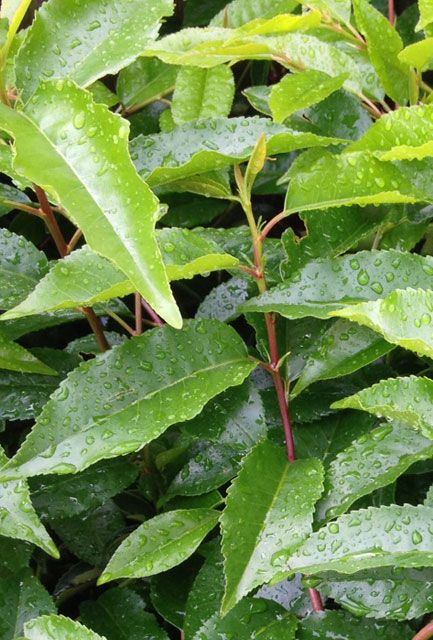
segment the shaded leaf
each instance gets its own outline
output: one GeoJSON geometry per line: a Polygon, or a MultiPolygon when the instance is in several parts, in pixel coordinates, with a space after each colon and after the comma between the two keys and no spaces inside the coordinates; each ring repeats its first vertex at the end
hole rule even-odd
{"type": "Polygon", "coordinates": [[[133,108],[141,108],[150,103],[159,99],[172,92],[174,88],[178,69],[175,65],[168,65],[155,58],[138,58],[134,63],[121,71],[118,77],[117,86],[117,92],[122,103],[127,109],[133,108]]]}
{"type": "Polygon", "coordinates": [[[267,150],[270,155],[284,153],[300,148],[338,144],[341,140],[317,136],[309,133],[301,133],[259,117],[250,118],[219,118],[184,124],[169,132],[137,137],[130,143],[131,154],[140,175],[153,187],[189,176],[204,173],[229,166],[248,159],[252,152],[260,135],[265,134],[267,138],[267,150]]]}
{"type": "Polygon", "coordinates": [[[29,351],[7,337],[4,333],[0,333],[0,369],[5,369],[22,373],[33,373],[47,375],[56,375],[56,371],[37,358],[29,351]]]}
{"type": "Polygon", "coordinates": [[[172,102],[172,113],[174,121],[177,125],[198,119],[228,116],[231,110],[235,89],[233,72],[226,64],[209,69],[201,69],[193,67],[182,67],[177,76],[172,102]]]}
{"type": "Polygon", "coordinates": [[[42,80],[52,77],[59,78],[69,77],[80,85],[87,86],[96,80],[108,74],[113,74],[134,60],[151,40],[157,37],[162,18],[171,15],[173,8],[173,0],[151,0],[144,5],[140,0],[122,0],[113,5],[106,6],[99,1],[71,3],[67,0],[51,0],[38,11],[34,22],[19,52],[16,62],[17,84],[26,100],[32,95],[42,80]]]}
{"type": "Polygon", "coordinates": [[[433,293],[429,291],[407,289],[393,291],[384,299],[359,304],[332,312],[330,314],[340,316],[368,327],[381,334],[387,341],[413,351],[420,355],[433,356],[433,336],[429,326],[432,321],[431,311],[433,307],[433,293]]]}
{"type": "Polygon", "coordinates": [[[50,473],[75,473],[104,458],[111,458],[138,450],[163,432],[172,424],[190,419],[199,413],[207,401],[227,388],[241,383],[257,365],[248,357],[245,345],[233,329],[215,321],[189,321],[181,333],[166,326],[151,331],[83,364],[68,376],[46,405],[34,428],[2,476],[7,477],[40,475],[50,473]]]}
{"type": "Polygon", "coordinates": [[[104,638],[91,631],[79,623],[63,616],[42,616],[34,620],[27,622],[25,626],[25,640],[105,640],[104,638]]]}
{"type": "Polygon", "coordinates": [[[148,576],[165,571],[179,564],[192,555],[204,538],[217,524],[219,517],[219,512],[206,509],[195,509],[193,510],[180,510],[161,514],[142,524],[122,543],[113,556],[98,581],[99,585],[120,578],[135,578],[148,576]]]}
{"type": "MultiPolygon", "coordinates": [[[[30,205],[31,203],[30,199],[21,191],[12,186],[5,184],[0,184],[0,216],[4,215],[16,208],[17,205],[22,204],[30,205]]],[[[2,229],[3,233],[5,231],[2,229]]]]}
{"type": "Polygon", "coordinates": [[[334,403],[333,408],[350,408],[362,410],[390,420],[400,420],[420,431],[429,439],[433,439],[433,428],[431,412],[431,406],[433,395],[433,381],[428,378],[411,376],[406,377],[384,380],[368,388],[363,389],[351,396],[334,403]]]}
{"type": "Polygon", "coordinates": [[[82,230],[88,243],[94,251],[108,258],[122,270],[159,314],[179,328],[181,318],[170,291],[155,238],[154,229],[159,202],[133,169],[127,149],[128,124],[118,116],[109,112],[105,106],[95,104],[90,94],[68,81],[47,82],[40,87],[21,113],[0,105],[0,115],[3,121],[2,125],[15,139],[16,154],[14,164],[18,171],[53,194],[69,212],[70,216],[82,230]],[[34,164],[30,151],[36,146],[43,161],[34,164]],[[56,121],[52,122],[46,114],[56,112],[56,121]],[[118,144],[107,144],[110,137],[118,144]],[[53,178],[61,174],[62,180],[53,178]]]}
{"type": "Polygon", "coordinates": [[[297,640],[327,640],[333,636],[350,639],[361,635],[366,640],[372,640],[379,636],[385,640],[393,640],[397,637],[402,640],[410,640],[413,634],[409,626],[391,622],[384,623],[371,621],[354,617],[342,611],[325,611],[327,612],[311,614],[300,623],[297,635],[297,640]]]}
{"type": "Polygon", "coordinates": [[[272,558],[290,539],[290,548],[294,550],[301,545],[311,530],[314,506],[322,491],[322,465],[316,459],[302,460],[291,463],[287,460],[287,451],[266,441],[257,445],[245,459],[238,476],[229,489],[226,506],[221,519],[223,541],[222,546],[226,579],[226,589],[221,612],[226,613],[254,588],[272,579],[278,572],[278,565],[272,564],[272,558]],[[304,483],[307,476],[309,484],[304,483]]]}
{"type": "Polygon", "coordinates": [[[256,284],[250,280],[235,277],[214,287],[211,291],[202,301],[199,306],[196,314],[196,318],[209,318],[227,322],[231,321],[241,314],[240,305],[244,302],[256,291],[256,284]]]}

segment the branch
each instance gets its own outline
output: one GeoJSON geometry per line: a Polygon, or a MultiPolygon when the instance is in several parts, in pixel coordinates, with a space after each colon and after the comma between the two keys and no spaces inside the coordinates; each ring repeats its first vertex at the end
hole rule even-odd
{"type": "Polygon", "coordinates": [[[428,640],[433,637],[433,622],[430,622],[414,636],[413,640],[428,640]]]}

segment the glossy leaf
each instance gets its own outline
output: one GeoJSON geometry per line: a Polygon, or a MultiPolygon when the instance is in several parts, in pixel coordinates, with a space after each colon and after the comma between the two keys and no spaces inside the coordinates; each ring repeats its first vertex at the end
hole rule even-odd
{"type": "Polygon", "coordinates": [[[6,184],[0,184],[0,217],[8,213],[22,204],[30,205],[31,201],[25,194],[14,187],[6,184]]]}
{"type": "MultiPolygon", "coordinates": [[[[187,599],[188,594],[192,586],[195,577],[202,562],[198,552],[184,562],[168,571],[152,576],[150,580],[150,598],[152,604],[160,616],[170,624],[180,630],[183,628],[187,599]]],[[[208,546],[205,542],[202,549],[208,546]]]]}
{"type": "Polygon", "coordinates": [[[235,277],[217,286],[204,298],[199,307],[196,314],[196,318],[208,318],[215,319],[226,322],[234,319],[241,314],[239,307],[244,302],[256,291],[256,286],[252,282],[245,279],[235,277]]]}
{"type": "Polygon", "coordinates": [[[398,506],[393,505],[384,507],[363,509],[343,515],[313,534],[294,554],[288,554],[286,568],[290,572],[300,572],[308,575],[322,571],[335,571],[346,574],[351,574],[362,569],[391,566],[407,568],[433,566],[433,556],[431,552],[432,536],[430,523],[433,515],[433,509],[422,505],[414,506],[410,505],[398,506]]]}
{"type": "MultiPolygon", "coordinates": [[[[0,491],[0,535],[30,542],[38,546],[53,557],[58,558],[59,554],[56,547],[38,518],[30,499],[30,494],[26,480],[21,480],[2,484],[0,491]]],[[[0,447],[0,466],[4,466],[7,461],[7,457],[0,447]]]]}
{"type": "Polygon", "coordinates": [[[415,30],[419,30],[424,29],[424,30],[429,29],[431,24],[433,21],[433,9],[429,0],[419,0],[420,20],[415,30]]]}
{"type": "Polygon", "coordinates": [[[117,588],[104,592],[96,601],[85,601],[80,608],[80,619],[87,626],[109,640],[168,640],[167,634],[158,624],[154,616],[146,611],[142,598],[132,590],[117,588]]]}
{"type": "Polygon", "coordinates": [[[342,611],[327,611],[324,613],[312,614],[304,619],[300,624],[297,635],[297,640],[327,640],[334,636],[343,638],[347,640],[361,636],[366,640],[372,640],[379,636],[385,640],[393,640],[397,637],[402,640],[411,640],[413,634],[409,626],[400,624],[393,622],[381,623],[353,617],[342,611]]]}
{"type": "Polygon", "coordinates": [[[384,299],[359,304],[332,312],[332,315],[337,315],[366,326],[381,334],[387,341],[413,351],[420,355],[433,357],[433,337],[429,326],[432,320],[431,312],[433,308],[433,292],[421,290],[407,289],[394,291],[384,299]]]}
{"type": "Polygon", "coordinates": [[[5,477],[30,476],[51,473],[75,473],[102,459],[114,457],[138,450],[163,432],[172,424],[190,419],[199,413],[206,402],[227,388],[241,383],[257,364],[248,358],[245,346],[233,329],[215,321],[189,321],[181,333],[166,326],[147,332],[143,336],[133,339],[103,355],[83,364],[64,381],[48,402],[22,447],[1,475],[5,477]]]}
{"type": "Polygon", "coordinates": [[[178,69],[175,65],[167,65],[155,58],[139,58],[131,65],[122,70],[118,77],[117,88],[117,92],[122,103],[127,109],[142,107],[161,98],[170,93],[174,90],[175,83],[178,69]]]}
{"type": "Polygon", "coordinates": [[[320,462],[314,459],[289,463],[286,451],[265,441],[255,447],[245,459],[240,472],[228,492],[227,503],[221,522],[223,540],[222,547],[226,580],[226,589],[221,612],[226,613],[254,588],[272,579],[278,572],[278,566],[272,563],[273,556],[289,541],[292,551],[300,546],[311,531],[314,506],[322,491],[322,468],[320,462]],[[304,483],[308,476],[308,485],[304,483]]]}
{"type": "Polygon", "coordinates": [[[319,71],[310,70],[293,75],[287,75],[276,85],[272,88],[269,99],[269,105],[271,109],[273,118],[278,122],[282,122],[295,112],[310,106],[324,99],[329,95],[340,88],[346,79],[346,75],[337,76],[333,78],[319,71]]]}
{"type": "Polygon", "coordinates": [[[431,406],[433,395],[433,381],[428,378],[411,376],[409,377],[384,380],[351,396],[334,403],[334,408],[351,408],[366,411],[380,417],[384,417],[390,420],[400,420],[420,431],[429,439],[433,439],[433,421],[431,415],[431,406]]]}
{"type": "Polygon", "coordinates": [[[172,113],[174,121],[177,125],[198,119],[228,116],[231,110],[235,89],[233,72],[226,64],[209,69],[201,69],[193,67],[182,67],[177,76],[172,102],[172,113]]]}
{"type": "Polygon", "coordinates": [[[366,37],[369,56],[382,82],[387,94],[399,104],[404,104],[408,101],[409,93],[409,68],[397,57],[403,48],[403,43],[397,31],[381,13],[366,0],[354,0],[354,8],[356,20],[359,30],[366,37]]]}
{"type": "Polygon", "coordinates": [[[433,569],[416,569],[386,568],[376,570],[362,571],[349,576],[337,574],[324,574],[318,577],[320,581],[317,586],[323,594],[333,599],[356,616],[364,616],[368,618],[384,618],[398,620],[413,619],[424,615],[432,611],[433,607],[432,589],[433,585],[433,569]]]}
{"type": "Polygon", "coordinates": [[[433,37],[411,44],[401,51],[398,58],[404,63],[411,65],[422,71],[429,69],[431,69],[433,62],[433,37]]]}
{"type": "MultiPolygon", "coordinates": [[[[104,302],[116,297],[123,297],[134,292],[134,285],[110,261],[94,252],[86,246],[57,262],[23,302],[2,316],[3,321],[36,314],[70,308],[92,306],[99,302],[104,302]]],[[[236,267],[238,263],[237,259],[221,252],[216,244],[199,237],[185,229],[168,228],[157,231],[157,236],[169,279],[174,280],[191,278],[198,274],[236,267]]]]}
{"type": "Polygon", "coordinates": [[[296,618],[290,615],[281,607],[275,603],[259,598],[244,598],[237,606],[225,616],[221,617],[217,614],[211,617],[194,636],[192,640],[218,640],[225,637],[232,637],[238,640],[281,640],[294,640],[297,626],[296,618]]]}
{"type": "Polygon", "coordinates": [[[51,0],[39,10],[16,60],[16,73],[18,87],[22,90],[24,99],[28,99],[35,91],[41,81],[51,77],[60,78],[69,77],[80,85],[85,86],[106,75],[115,73],[135,59],[149,42],[157,36],[162,19],[173,12],[173,0],[152,0],[144,5],[140,0],[131,2],[127,0],[122,0],[114,5],[106,6],[98,0],[84,3],[65,0],[51,0]]]}
{"type": "Polygon", "coordinates": [[[206,509],[196,509],[192,510],[180,510],[161,514],[141,525],[122,543],[115,553],[98,581],[102,584],[121,577],[128,578],[144,577],[165,571],[179,564],[188,558],[196,549],[204,538],[217,524],[219,517],[219,512],[206,509]]]}
{"type": "Polygon", "coordinates": [[[160,315],[177,327],[181,326],[181,318],[170,291],[154,234],[158,203],[157,199],[134,171],[127,149],[128,125],[119,117],[109,112],[105,106],[94,104],[89,94],[69,81],[42,84],[22,113],[0,105],[0,116],[3,121],[2,125],[15,139],[16,154],[15,165],[19,172],[43,187],[58,198],[85,235],[89,245],[93,250],[109,259],[120,268],[160,315]],[[35,144],[44,160],[39,163],[32,162],[30,150],[35,144]],[[46,117],[51,110],[57,114],[55,122],[46,117]],[[106,145],[108,136],[118,144],[106,145]],[[52,179],[57,174],[63,175],[61,181],[52,179]]]}
{"type": "Polygon", "coordinates": [[[391,251],[366,251],[335,258],[311,261],[287,280],[258,297],[252,299],[242,305],[241,309],[246,311],[261,312],[276,311],[282,315],[291,319],[309,316],[326,319],[332,311],[344,307],[350,308],[363,300],[375,301],[392,293],[395,289],[411,287],[430,289],[433,275],[433,261],[414,254],[391,251]]]}
{"type": "Polygon", "coordinates": [[[33,373],[47,375],[57,375],[55,371],[37,358],[30,352],[17,343],[12,341],[4,334],[0,332],[0,369],[4,369],[24,373],[33,373]]]}
{"type": "Polygon", "coordinates": [[[215,26],[228,26],[232,28],[237,28],[257,18],[270,18],[279,14],[290,13],[297,4],[296,0],[232,0],[227,6],[212,19],[211,24],[215,26]]]}
{"type": "Polygon", "coordinates": [[[13,640],[23,633],[23,627],[25,623],[34,618],[44,615],[56,613],[54,602],[46,590],[29,569],[22,569],[15,574],[3,568],[0,580],[0,597],[1,601],[0,610],[0,637],[4,640],[13,640]]]}
{"type": "Polygon", "coordinates": [[[299,171],[292,174],[286,200],[287,214],[314,209],[325,209],[338,206],[379,204],[408,203],[428,198],[413,185],[397,166],[390,163],[381,162],[371,153],[358,151],[339,155],[323,154],[308,171],[299,171]]]}
{"type": "Polygon", "coordinates": [[[197,123],[187,123],[169,132],[135,138],[131,144],[131,154],[140,175],[153,187],[189,176],[205,173],[241,162],[249,158],[260,135],[266,134],[268,154],[284,153],[305,147],[325,146],[331,144],[337,144],[341,141],[306,133],[301,133],[261,118],[218,118],[197,123]]]}
{"type": "Polygon", "coordinates": [[[44,276],[48,269],[48,262],[46,256],[31,243],[24,238],[5,229],[0,229],[0,309],[9,309],[22,300],[36,285],[39,280],[44,276]]]}
{"type": "Polygon", "coordinates": [[[347,448],[337,455],[328,468],[325,477],[325,492],[317,507],[316,515],[319,521],[329,520],[345,512],[357,499],[391,483],[406,471],[414,462],[431,458],[433,454],[433,444],[431,440],[414,431],[407,424],[395,421],[393,423],[382,425],[357,439],[347,448]]]}
{"type": "Polygon", "coordinates": [[[26,623],[24,628],[26,637],[25,640],[105,640],[103,637],[93,632],[77,622],[63,616],[58,616],[53,615],[49,616],[42,616],[26,623]]]}
{"type": "Polygon", "coordinates": [[[357,327],[354,331],[354,325],[344,320],[331,325],[328,330],[323,332],[313,346],[310,353],[306,355],[307,360],[304,368],[292,392],[295,397],[311,384],[319,380],[324,380],[347,375],[365,366],[389,352],[393,347],[374,332],[364,327],[357,327]]]}

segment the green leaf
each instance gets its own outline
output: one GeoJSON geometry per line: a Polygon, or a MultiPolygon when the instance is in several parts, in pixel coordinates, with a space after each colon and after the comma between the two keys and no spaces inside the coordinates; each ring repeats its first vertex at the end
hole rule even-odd
{"type": "Polygon", "coordinates": [[[0,184],[0,216],[5,215],[14,209],[21,204],[31,205],[31,201],[25,194],[14,187],[6,184],[0,184]]]}
{"type": "Polygon", "coordinates": [[[108,74],[114,74],[137,58],[149,42],[157,36],[162,19],[173,13],[173,0],[151,0],[144,5],[140,0],[121,0],[114,5],[106,6],[97,0],[87,3],[72,3],[67,0],[49,0],[37,13],[35,20],[16,59],[16,72],[17,84],[25,100],[33,94],[42,80],[49,78],[70,78],[83,87],[108,74]]]}
{"type": "Polygon", "coordinates": [[[168,65],[155,58],[139,58],[131,65],[122,70],[118,76],[117,87],[117,92],[122,103],[127,110],[132,111],[143,107],[165,96],[173,91],[178,71],[178,67],[174,65],[168,65]]]}
{"type": "Polygon", "coordinates": [[[407,289],[405,290],[397,290],[388,295],[385,299],[362,303],[336,311],[331,312],[331,315],[343,317],[368,327],[379,333],[389,342],[420,354],[433,358],[433,338],[430,326],[432,320],[431,311],[433,307],[433,292],[429,290],[425,291],[421,290],[407,289]]]}
{"type": "Polygon", "coordinates": [[[329,573],[318,576],[319,584],[313,578],[315,585],[324,596],[330,597],[356,616],[362,616],[363,623],[366,618],[384,618],[396,620],[401,620],[419,618],[433,610],[433,569],[412,569],[390,568],[385,569],[363,571],[347,576],[329,573]]]}
{"type": "Polygon", "coordinates": [[[432,68],[433,62],[433,36],[424,40],[411,44],[401,51],[398,57],[404,63],[413,66],[422,72],[432,68]]]}
{"type": "Polygon", "coordinates": [[[261,135],[265,134],[267,138],[267,150],[270,155],[284,153],[305,147],[324,146],[341,142],[341,140],[317,136],[309,133],[301,133],[259,117],[250,118],[219,118],[184,124],[170,132],[138,137],[131,142],[131,154],[140,175],[153,187],[193,175],[201,174],[236,164],[248,159],[261,135]]]}
{"type": "Polygon", "coordinates": [[[48,269],[48,262],[46,256],[31,243],[24,238],[5,229],[0,229],[0,309],[8,309],[16,305],[32,291],[38,282],[46,273],[48,269]]]}
{"type": "Polygon", "coordinates": [[[329,520],[345,512],[357,499],[391,483],[401,475],[415,462],[431,458],[433,454],[433,444],[431,440],[414,431],[405,423],[396,421],[391,424],[382,425],[361,436],[347,448],[338,454],[326,471],[325,480],[325,492],[317,506],[316,516],[319,521],[329,520]]]}
{"type": "Polygon", "coordinates": [[[378,160],[372,153],[364,152],[352,152],[339,155],[324,153],[313,165],[308,166],[308,170],[297,171],[292,174],[286,200],[286,209],[288,214],[311,209],[323,209],[340,206],[414,202],[421,200],[428,199],[403,173],[398,166],[378,160]]]}
{"type": "Polygon", "coordinates": [[[281,607],[275,603],[259,598],[245,598],[223,618],[216,614],[207,621],[194,636],[192,640],[220,640],[220,638],[236,638],[236,640],[294,640],[297,626],[297,621],[295,617],[289,614],[281,607]]]}
{"type": "Polygon", "coordinates": [[[145,604],[140,596],[132,590],[121,588],[115,588],[107,591],[95,601],[85,601],[80,608],[80,620],[90,628],[110,640],[168,640],[168,635],[158,624],[154,616],[144,610],[145,604]]]}
{"type": "Polygon", "coordinates": [[[25,568],[15,574],[3,569],[0,581],[0,637],[4,640],[13,640],[23,633],[23,627],[26,622],[41,615],[57,613],[52,599],[37,578],[33,576],[31,570],[25,568]]]}
{"type": "Polygon", "coordinates": [[[14,111],[0,104],[1,125],[15,138],[16,154],[14,164],[18,171],[47,190],[68,210],[70,216],[82,230],[91,249],[109,259],[125,273],[137,289],[162,317],[178,328],[181,324],[181,318],[170,291],[155,238],[154,227],[158,210],[158,200],[137,175],[131,163],[127,148],[128,126],[124,120],[108,111],[104,105],[96,105],[88,92],[80,89],[70,81],[58,81],[42,85],[22,112],[14,111]],[[33,163],[31,150],[36,146],[41,160],[37,163],[33,163]],[[46,116],[54,109],[56,113],[56,122],[52,124],[46,116]],[[117,143],[108,144],[109,137],[117,143]]]}
{"type": "Polygon", "coordinates": [[[233,0],[211,20],[211,25],[216,26],[224,26],[228,25],[232,28],[237,28],[257,18],[271,18],[280,14],[289,13],[293,10],[298,3],[296,0],[233,0]]]}
{"type": "Polygon", "coordinates": [[[398,288],[414,287],[430,289],[432,285],[433,265],[431,258],[392,250],[385,251],[364,251],[335,258],[311,261],[287,280],[265,293],[244,303],[240,309],[250,312],[270,312],[275,311],[288,318],[292,319],[310,316],[326,319],[332,311],[346,307],[350,308],[363,300],[376,300],[391,293],[398,288]]]}
{"type": "Polygon", "coordinates": [[[93,510],[101,506],[110,498],[118,494],[131,485],[138,475],[138,468],[123,457],[109,461],[104,461],[76,475],[63,477],[55,476],[31,480],[31,487],[32,501],[39,515],[44,518],[55,519],[71,517],[80,514],[85,511],[93,510]]]}
{"type": "Polygon", "coordinates": [[[11,340],[4,334],[0,332],[0,369],[5,369],[22,373],[33,373],[47,375],[56,375],[58,373],[37,358],[30,352],[11,340]]]}
{"type": "Polygon", "coordinates": [[[421,159],[433,156],[433,147],[431,140],[433,133],[433,106],[427,105],[399,109],[380,118],[360,139],[349,146],[347,151],[363,151],[374,152],[381,160],[388,161],[421,159]]]}
{"type": "Polygon", "coordinates": [[[395,640],[397,637],[400,640],[410,640],[413,634],[409,626],[392,622],[380,623],[354,617],[342,611],[327,611],[322,613],[314,613],[303,619],[299,626],[297,637],[298,640],[326,640],[333,637],[348,639],[363,637],[366,640],[373,640],[379,636],[384,640],[395,640]]]}
{"type": "Polygon", "coordinates": [[[431,404],[433,400],[433,381],[423,377],[410,376],[399,378],[383,380],[371,387],[363,389],[351,396],[338,401],[333,404],[334,408],[342,409],[351,408],[369,412],[380,417],[384,417],[390,420],[400,420],[418,430],[429,439],[433,439],[433,422],[431,412],[431,404]]]}
{"type": "Polygon", "coordinates": [[[57,473],[76,473],[105,458],[110,458],[136,451],[165,431],[172,424],[188,420],[198,414],[208,401],[229,387],[239,385],[257,365],[248,356],[245,345],[233,329],[215,321],[189,321],[181,332],[166,326],[146,332],[143,336],[133,339],[90,361],[84,363],[68,376],[51,398],[40,415],[33,430],[9,465],[0,475],[9,478],[57,473]]]}
{"type": "Polygon", "coordinates": [[[256,291],[256,285],[249,280],[235,277],[215,287],[203,300],[199,306],[196,315],[197,318],[206,318],[215,319],[226,322],[230,322],[242,313],[238,307],[244,302],[256,291]]]}
{"type": "Polygon", "coordinates": [[[119,578],[136,578],[149,576],[166,571],[182,562],[192,555],[204,538],[217,524],[219,517],[219,512],[206,509],[196,509],[192,510],[180,510],[161,514],[142,524],[122,543],[113,556],[99,579],[97,584],[103,584],[119,578]]]}
{"type": "MultiPolygon", "coordinates": [[[[186,561],[170,570],[159,574],[152,577],[150,581],[150,598],[153,606],[160,616],[170,624],[180,630],[183,628],[187,598],[195,577],[202,562],[201,557],[197,554],[192,556],[186,561]]],[[[202,548],[206,548],[204,544],[202,548]]]]}
{"type": "Polygon", "coordinates": [[[285,569],[291,573],[300,572],[308,575],[322,571],[335,571],[346,574],[351,574],[363,569],[389,566],[410,568],[419,566],[424,567],[433,565],[431,522],[433,515],[433,507],[405,505],[402,507],[393,505],[377,508],[371,507],[340,516],[337,520],[326,525],[317,532],[313,533],[310,537],[294,554],[288,553],[285,569]]]}
{"type": "Polygon", "coordinates": [[[332,93],[342,87],[342,86],[347,77],[345,74],[332,78],[326,74],[319,71],[310,70],[293,75],[286,75],[278,84],[273,86],[270,94],[269,103],[272,113],[273,118],[278,122],[282,122],[295,112],[305,108],[323,100],[332,93]]]}
{"type": "Polygon", "coordinates": [[[201,69],[193,67],[182,67],[177,76],[172,102],[172,113],[174,122],[178,125],[201,118],[222,117],[228,116],[231,110],[235,91],[234,74],[228,65],[223,65],[208,69],[201,69]]]}
{"type": "Polygon", "coordinates": [[[351,2],[348,0],[302,0],[302,3],[308,7],[313,7],[318,9],[326,15],[324,17],[333,16],[340,21],[348,23],[350,21],[351,13],[351,2]]]}
{"type": "Polygon", "coordinates": [[[115,106],[119,103],[119,99],[117,95],[110,90],[102,81],[97,81],[87,88],[92,94],[95,102],[103,104],[110,108],[115,106]]]}
{"type": "Polygon", "coordinates": [[[365,327],[357,327],[354,331],[354,324],[344,321],[331,324],[328,330],[323,332],[313,344],[311,350],[306,356],[305,366],[292,392],[293,397],[298,395],[311,384],[320,380],[328,380],[332,378],[338,378],[358,370],[389,352],[393,347],[371,330],[365,327]]]}
{"type": "Polygon", "coordinates": [[[223,539],[222,547],[226,580],[226,589],[222,607],[223,615],[229,611],[254,588],[270,581],[279,571],[278,564],[272,564],[272,558],[290,539],[290,548],[294,550],[301,545],[311,531],[314,506],[323,489],[323,470],[320,462],[314,459],[302,460],[291,463],[287,460],[287,452],[283,449],[265,441],[256,446],[244,460],[240,473],[229,489],[226,508],[223,513],[221,523],[223,539]]]}
{"type": "MultiPolygon", "coordinates": [[[[30,499],[30,493],[26,480],[20,480],[7,483],[2,483],[0,491],[0,535],[3,536],[30,542],[40,547],[47,553],[55,558],[59,558],[59,554],[56,547],[38,518],[30,499]]],[[[0,447],[0,467],[4,466],[8,459],[0,447]]]]}
{"type": "MultiPolygon", "coordinates": [[[[116,297],[123,297],[134,292],[134,285],[108,260],[92,251],[87,245],[67,257],[55,263],[24,301],[0,317],[4,321],[31,315],[71,308],[93,306],[99,302],[104,302],[116,297]]],[[[200,237],[186,229],[166,228],[156,232],[169,280],[189,279],[200,273],[207,273],[217,270],[237,267],[238,259],[223,253],[214,242],[200,237]]]]}
{"type": "Polygon", "coordinates": [[[418,4],[420,13],[420,19],[418,24],[415,31],[424,30],[429,31],[430,26],[433,21],[433,8],[430,0],[418,0],[418,4]]]}
{"type": "Polygon", "coordinates": [[[105,640],[102,636],[98,635],[77,622],[63,616],[58,616],[53,615],[49,616],[42,616],[34,620],[28,622],[24,625],[26,640],[105,640]]]}
{"type": "Polygon", "coordinates": [[[271,18],[257,18],[238,28],[238,33],[242,35],[244,34],[253,35],[264,35],[280,33],[287,33],[301,31],[306,31],[320,25],[321,21],[321,14],[317,11],[308,11],[307,13],[299,15],[283,14],[276,15],[271,18]]]}
{"type": "Polygon", "coordinates": [[[366,37],[369,56],[384,87],[387,94],[395,101],[400,104],[407,103],[409,96],[409,67],[400,61],[398,54],[403,50],[403,43],[399,34],[386,17],[382,15],[379,11],[366,0],[354,0],[354,10],[357,24],[360,31],[366,37]]]}
{"type": "MultiPolygon", "coordinates": [[[[69,343],[65,349],[66,352],[80,357],[83,355],[97,355],[102,351],[100,346],[97,341],[95,334],[90,334],[73,340],[69,343]]],[[[104,331],[105,336],[110,347],[119,345],[126,341],[127,336],[116,332],[104,331]]]]}

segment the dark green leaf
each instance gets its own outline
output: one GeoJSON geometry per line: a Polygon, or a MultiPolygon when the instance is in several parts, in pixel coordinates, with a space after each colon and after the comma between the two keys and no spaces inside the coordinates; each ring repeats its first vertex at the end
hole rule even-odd
{"type": "Polygon", "coordinates": [[[351,616],[344,612],[338,611],[328,611],[325,613],[313,614],[304,619],[300,624],[297,636],[297,640],[330,640],[335,637],[349,640],[361,637],[367,640],[373,640],[379,636],[384,640],[410,640],[413,634],[408,626],[390,622],[385,623],[370,621],[364,619],[351,616]]]}
{"type": "Polygon", "coordinates": [[[117,85],[117,92],[122,103],[126,108],[130,110],[143,107],[148,104],[161,98],[173,91],[178,70],[176,66],[166,64],[157,59],[140,58],[131,65],[122,70],[119,75],[117,85]]]}

